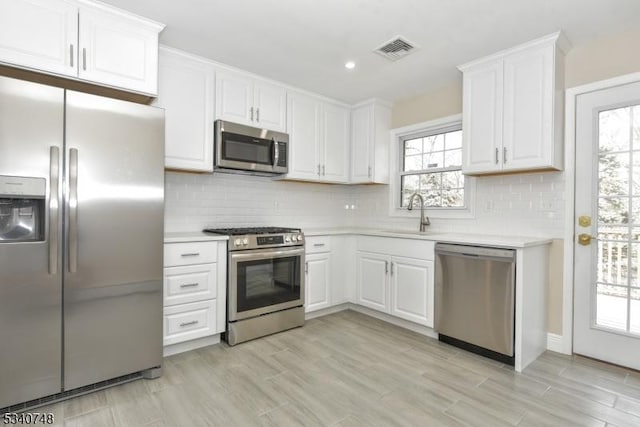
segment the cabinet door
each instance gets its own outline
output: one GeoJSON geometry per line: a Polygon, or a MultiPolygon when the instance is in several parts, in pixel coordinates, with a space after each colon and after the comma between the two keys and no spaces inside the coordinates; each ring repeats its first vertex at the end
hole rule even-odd
{"type": "Polygon", "coordinates": [[[398,317],[420,324],[433,327],[434,294],[433,287],[433,262],[403,257],[392,257],[391,262],[391,314],[398,317]]]}
{"type": "Polygon", "coordinates": [[[253,86],[254,94],[254,100],[253,105],[254,109],[254,126],[284,132],[286,128],[286,91],[284,87],[261,81],[255,81],[253,86]]]}
{"type": "Polygon", "coordinates": [[[245,76],[227,71],[218,71],[216,74],[216,118],[252,126],[254,125],[255,111],[253,104],[253,83],[251,79],[245,76]]]}
{"type": "Polygon", "coordinates": [[[320,142],[320,101],[310,96],[293,92],[288,95],[288,119],[287,119],[289,138],[289,171],[286,178],[310,180],[320,180],[320,172],[319,150],[320,142]]]}
{"type": "Polygon", "coordinates": [[[529,49],[514,55],[507,56],[504,61],[504,104],[503,171],[512,170],[538,168],[551,166],[554,146],[553,121],[553,95],[554,86],[553,77],[554,45],[550,45],[533,49],[529,49]]]}
{"type": "Polygon", "coordinates": [[[350,147],[349,140],[350,135],[349,131],[350,127],[350,111],[343,107],[330,104],[324,104],[322,111],[322,132],[323,140],[321,157],[322,161],[321,171],[323,180],[333,182],[344,183],[348,182],[349,176],[349,151],[350,147]]]}
{"type": "Polygon", "coordinates": [[[502,151],[503,83],[503,61],[495,61],[464,72],[463,78],[463,173],[469,174],[495,172],[501,170],[502,160],[502,151]]]}
{"type": "Polygon", "coordinates": [[[136,20],[129,20],[120,15],[112,14],[108,12],[85,7],[81,7],[79,11],[79,38],[80,48],[78,57],[79,67],[78,75],[82,79],[111,86],[153,95],[157,94],[158,54],[158,31],[142,25],[136,20]]]}
{"type": "Polygon", "coordinates": [[[11,64],[71,76],[77,76],[78,9],[75,5],[59,0],[2,0],[0,16],[0,61],[11,64]]]}
{"type": "Polygon", "coordinates": [[[384,255],[362,252],[358,252],[356,256],[357,264],[357,303],[367,307],[389,313],[388,280],[389,257],[384,255]]]}
{"type": "Polygon", "coordinates": [[[330,285],[330,253],[321,253],[319,254],[311,254],[306,257],[306,262],[305,269],[306,273],[305,292],[305,311],[309,312],[324,308],[329,307],[330,303],[330,297],[329,293],[330,285]]]}
{"type": "Polygon", "coordinates": [[[209,172],[213,171],[213,155],[214,87],[214,72],[211,66],[192,58],[161,49],[159,67],[159,90],[157,104],[165,109],[165,167],[175,169],[209,172]]]}
{"type": "Polygon", "coordinates": [[[351,183],[364,183],[371,182],[373,177],[372,162],[374,137],[373,130],[374,111],[373,106],[369,105],[352,110],[351,121],[351,142],[352,146],[351,150],[351,183]]]}

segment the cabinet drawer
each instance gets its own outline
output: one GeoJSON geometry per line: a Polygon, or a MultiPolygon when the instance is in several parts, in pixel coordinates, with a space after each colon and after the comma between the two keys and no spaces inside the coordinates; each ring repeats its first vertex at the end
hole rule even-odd
{"type": "Polygon", "coordinates": [[[217,280],[216,282],[217,264],[199,264],[196,265],[180,267],[170,267],[164,269],[164,306],[180,304],[201,301],[216,298],[217,280]]]}
{"type": "Polygon", "coordinates": [[[169,243],[164,245],[164,263],[165,267],[210,263],[216,263],[218,242],[189,242],[187,243],[169,243]]]}
{"type": "Polygon", "coordinates": [[[184,304],[164,308],[163,341],[164,346],[216,334],[216,299],[194,303],[184,304]]]}
{"type": "Polygon", "coordinates": [[[330,240],[330,236],[315,236],[311,237],[305,237],[305,253],[307,254],[327,252],[331,250],[330,240]]]}

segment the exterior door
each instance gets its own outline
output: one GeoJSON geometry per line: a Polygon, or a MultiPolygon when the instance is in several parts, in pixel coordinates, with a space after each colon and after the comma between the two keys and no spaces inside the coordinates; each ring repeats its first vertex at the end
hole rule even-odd
{"type": "Polygon", "coordinates": [[[64,294],[64,385],[67,390],[161,365],[162,346],[163,217],[164,193],[164,127],[162,110],[146,106],[81,93],[66,91],[66,120],[67,222],[65,233],[67,237],[64,294]]]}
{"type": "MultiPolygon", "coordinates": [[[[60,210],[61,182],[64,112],[64,93],[62,89],[1,77],[0,82],[0,178],[0,187],[5,194],[0,194],[0,307],[0,408],[61,392],[61,370],[62,338],[61,331],[62,299],[61,272],[62,262],[60,238],[61,234],[60,210]],[[9,230],[12,213],[11,203],[19,203],[28,199],[10,197],[11,187],[19,187],[11,177],[29,177],[36,183],[44,216],[43,231],[36,239],[22,241],[9,230]]],[[[14,209],[13,214],[23,215],[29,220],[35,213],[30,209],[23,211],[18,208],[19,213],[14,209]]]]}
{"type": "Polygon", "coordinates": [[[638,275],[640,264],[640,82],[578,95],[576,107],[576,226],[574,312],[574,352],[580,354],[640,370],[640,279],[638,275]]]}

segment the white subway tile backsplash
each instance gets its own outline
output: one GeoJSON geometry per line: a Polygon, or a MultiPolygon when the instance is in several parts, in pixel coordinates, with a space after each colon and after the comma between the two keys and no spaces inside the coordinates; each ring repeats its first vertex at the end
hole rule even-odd
{"type": "MultiPolygon", "coordinates": [[[[274,225],[306,227],[335,227],[350,226],[410,229],[416,226],[418,218],[402,218],[389,215],[388,198],[389,185],[330,185],[272,180],[267,177],[226,174],[207,175],[166,172],[165,200],[165,231],[192,231],[207,227],[260,226],[274,225]]],[[[563,172],[540,172],[536,173],[483,177],[476,178],[475,219],[432,219],[432,229],[442,231],[534,235],[562,238],[564,225],[565,181],[563,172]]]]}

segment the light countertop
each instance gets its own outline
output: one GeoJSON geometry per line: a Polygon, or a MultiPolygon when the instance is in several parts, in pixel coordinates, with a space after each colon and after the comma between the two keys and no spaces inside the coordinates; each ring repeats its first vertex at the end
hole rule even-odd
{"type": "Polygon", "coordinates": [[[453,243],[512,248],[521,248],[542,245],[551,243],[551,238],[527,236],[512,236],[479,234],[469,233],[433,232],[429,231],[422,233],[417,231],[405,230],[381,229],[355,228],[307,228],[303,229],[305,236],[309,237],[325,235],[344,235],[349,234],[416,239],[447,243],[453,243]]]}
{"type": "Polygon", "coordinates": [[[164,243],[196,242],[213,241],[224,241],[228,240],[228,236],[206,233],[199,231],[193,232],[171,232],[165,233],[164,238],[164,243]]]}

